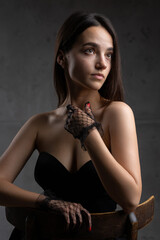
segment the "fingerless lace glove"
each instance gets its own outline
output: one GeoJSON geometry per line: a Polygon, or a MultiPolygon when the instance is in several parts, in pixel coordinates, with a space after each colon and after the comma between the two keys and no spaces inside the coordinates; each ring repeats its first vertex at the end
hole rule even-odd
{"type": "Polygon", "coordinates": [[[96,121],[90,107],[90,103],[88,101],[85,105],[85,112],[76,106],[70,105],[67,106],[68,114],[64,128],[74,136],[74,138],[78,138],[80,140],[82,149],[86,151],[86,149],[84,145],[85,140],[88,135],[90,131],[96,128],[100,133],[102,136],[103,131],[100,123],[96,122],[96,121]]]}
{"type": "Polygon", "coordinates": [[[91,231],[91,217],[89,213],[82,205],[78,203],[70,202],[62,200],[55,199],[55,196],[49,194],[49,196],[42,195],[40,194],[36,202],[37,203],[37,207],[43,210],[48,211],[52,211],[56,214],[63,216],[65,219],[66,225],[66,229],[68,229],[70,225],[71,222],[73,222],[74,226],[78,224],[82,225],[82,218],[84,217],[88,219],[87,221],[89,225],[89,231],[91,231]],[[84,216],[82,216],[82,212],[84,216]]]}

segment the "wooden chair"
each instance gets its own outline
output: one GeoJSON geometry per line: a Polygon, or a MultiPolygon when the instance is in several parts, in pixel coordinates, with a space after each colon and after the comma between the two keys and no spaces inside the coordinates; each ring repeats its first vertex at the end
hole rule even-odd
{"type": "Polygon", "coordinates": [[[86,224],[82,225],[78,232],[70,234],[66,234],[64,229],[63,218],[51,212],[46,212],[38,209],[20,208],[6,207],[6,216],[8,221],[17,228],[25,232],[25,240],[59,240],[76,240],[101,240],[112,239],[124,236],[130,240],[136,240],[137,238],[138,230],[150,223],[153,218],[154,212],[154,196],[151,196],[148,200],[138,205],[135,211],[127,215],[123,210],[113,212],[101,213],[94,213],[91,215],[92,219],[92,231],[88,232],[85,225],[86,224]]]}

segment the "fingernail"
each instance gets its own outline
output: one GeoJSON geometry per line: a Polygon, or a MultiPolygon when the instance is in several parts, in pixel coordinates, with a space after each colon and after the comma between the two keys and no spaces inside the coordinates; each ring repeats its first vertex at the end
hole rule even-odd
{"type": "Polygon", "coordinates": [[[91,227],[89,227],[89,231],[91,232],[91,227]]]}
{"type": "Polygon", "coordinates": [[[90,108],[90,102],[88,102],[87,101],[86,106],[90,108]]]}

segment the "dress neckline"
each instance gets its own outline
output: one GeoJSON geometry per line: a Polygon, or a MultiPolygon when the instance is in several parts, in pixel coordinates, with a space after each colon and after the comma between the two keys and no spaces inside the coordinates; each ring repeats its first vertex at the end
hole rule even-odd
{"type": "Polygon", "coordinates": [[[40,151],[39,156],[43,154],[49,155],[47,156],[54,159],[55,159],[60,166],[68,173],[72,175],[75,174],[76,174],[83,170],[88,164],[92,164],[92,160],[89,160],[82,165],[78,170],[74,172],[70,172],[56,157],[54,155],[44,151],[42,152],[41,153],[40,151]]]}

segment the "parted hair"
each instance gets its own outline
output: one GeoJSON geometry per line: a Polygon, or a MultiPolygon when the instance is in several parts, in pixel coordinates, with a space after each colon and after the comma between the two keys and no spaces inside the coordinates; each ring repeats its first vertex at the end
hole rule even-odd
{"type": "Polygon", "coordinates": [[[63,68],[57,63],[57,57],[61,49],[65,53],[71,50],[77,38],[83,31],[92,26],[102,26],[108,31],[111,36],[113,40],[113,46],[114,50],[112,58],[112,63],[110,72],[106,80],[103,85],[99,90],[100,95],[105,98],[111,101],[124,101],[124,93],[121,74],[121,67],[120,56],[117,37],[116,33],[109,19],[104,16],[100,14],[94,13],[76,12],[69,16],[61,27],[56,37],[55,47],[54,64],[54,84],[58,97],[58,106],[64,103],[64,102],[68,96],[68,90],[63,68]]]}

